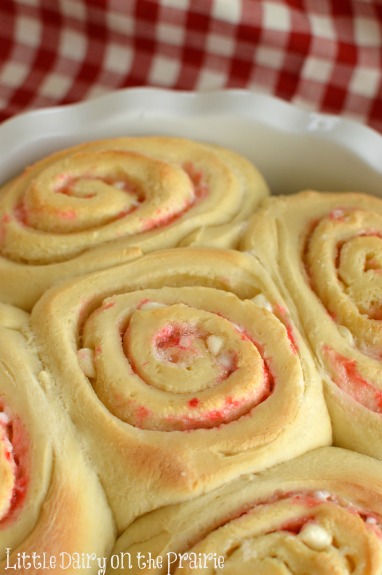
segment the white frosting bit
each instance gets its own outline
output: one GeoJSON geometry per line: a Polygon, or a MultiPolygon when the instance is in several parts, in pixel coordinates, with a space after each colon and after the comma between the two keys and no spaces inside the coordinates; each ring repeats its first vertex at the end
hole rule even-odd
{"type": "Polygon", "coordinates": [[[207,337],[207,346],[209,351],[215,356],[217,356],[223,347],[224,345],[224,339],[220,336],[215,335],[211,335],[207,337]]]}
{"type": "Polygon", "coordinates": [[[332,218],[336,219],[340,219],[343,218],[344,214],[344,210],[339,208],[335,209],[331,212],[331,214],[332,218]]]}
{"type": "Polygon", "coordinates": [[[154,309],[167,307],[166,304],[165,304],[158,302],[152,301],[148,301],[144,303],[138,308],[141,310],[146,311],[154,309]]]}
{"type": "Polygon", "coordinates": [[[113,183],[113,187],[118,188],[116,189],[124,190],[126,186],[126,183],[123,181],[116,181],[114,182],[113,183]]]}
{"type": "Polygon", "coordinates": [[[0,412],[0,424],[7,425],[9,424],[10,420],[9,416],[4,412],[0,412]]]}
{"type": "Polygon", "coordinates": [[[329,499],[331,495],[329,491],[321,490],[317,490],[319,491],[314,492],[314,497],[319,500],[321,501],[325,501],[329,499]]]}
{"type": "Polygon", "coordinates": [[[266,309],[271,312],[273,312],[273,308],[272,305],[268,299],[261,293],[260,293],[253,298],[252,299],[253,303],[259,307],[265,308],[266,309]]]}
{"type": "Polygon", "coordinates": [[[321,526],[315,523],[307,523],[303,528],[300,533],[300,538],[306,545],[312,549],[317,551],[321,551],[327,548],[332,542],[332,535],[325,529],[321,526]]]}
{"type": "Polygon", "coordinates": [[[365,522],[367,523],[376,525],[377,523],[377,519],[374,517],[369,516],[369,517],[366,518],[365,522]]]}
{"type": "Polygon", "coordinates": [[[93,378],[96,376],[96,372],[94,362],[94,351],[89,348],[81,348],[77,353],[78,362],[82,370],[87,377],[93,378]]]}
{"type": "Polygon", "coordinates": [[[222,354],[218,356],[217,360],[221,366],[228,370],[232,370],[234,366],[232,357],[229,353],[225,353],[223,352],[222,354]]]}
{"type": "Polygon", "coordinates": [[[349,345],[354,345],[354,338],[350,330],[346,327],[342,325],[338,325],[338,330],[340,333],[342,337],[344,337],[349,345]]]}

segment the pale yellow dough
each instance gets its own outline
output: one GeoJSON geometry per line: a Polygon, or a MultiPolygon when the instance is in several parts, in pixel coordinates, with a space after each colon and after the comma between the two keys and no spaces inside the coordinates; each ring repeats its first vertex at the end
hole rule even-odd
{"type": "Polygon", "coordinates": [[[322,383],[309,353],[287,310],[283,299],[263,266],[247,254],[214,248],[178,248],[149,254],[133,262],[65,283],[47,292],[32,310],[32,323],[37,347],[45,368],[42,378],[45,385],[54,387],[62,398],[103,484],[120,532],[137,516],[164,505],[181,501],[210,490],[243,473],[260,470],[319,446],[331,444],[331,430],[322,392],[322,383]]]}
{"type": "Polygon", "coordinates": [[[136,520],[118,540],[111,555],[107,575],[135,574],[151,575],[255,575],[380,575],[382,568],[382,463],[370,457],[334,447],[323,447],[273,467],[262,473],[243,476],[193,500],[160,509],[136,520]]]}
{"type": "MultiPolygon", "coordinates": [[[[44,390],[39,383],[42,367],[35,353],[28,315],[23,311],[0,303],[0,474],[0,573],[15,573],[19,575],[62,574],[61,553],[72,555],[86,553],[107,557],[115,540],[115,530],[113,518],[97,476],[88,461],[72,425],[57,395],[49,389],[44,390]],[[42,562],[44,554],[48,561],[56,559],[57,564],[48,568],[27,566],[33,553],[42,562]],[[27,558],[18,563],[23,554],[27,558]]],[[[74,572],[82,575],[95,575],[99,572],[96,562],[92,561],[88,568],[80,566],[74,572]]]]}
{"type": "Polygon", "coordinates": [[[358,193],[324,193],[305,191],[294,195],[269,199],[252,219],[241,244],[241,249],[249,251],[265,265],[285,297],[294,320],[299,324],[315,358],[325,382],[325,395],[332,421],[335,444],[382,459],[382,323],[382,199],[358,193]]]}
{"type": "Polygon", "coordinates": [[[261,200],[269,194],[267,185],[258,170],[246,159],[233,151],[191,140],[169,137],[130,137],[89,142],[51,155],[29,167],[0,191],[0,300],[29,310],[47,288],[63,279],[119,264],[146,252],[181,245],[209,245],[223,247],[235,247],[245,222],[261,200]]]}

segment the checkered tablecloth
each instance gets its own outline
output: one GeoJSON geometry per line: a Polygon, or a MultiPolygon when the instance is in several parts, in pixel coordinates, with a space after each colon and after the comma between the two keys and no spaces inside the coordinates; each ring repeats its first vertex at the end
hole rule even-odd
{"type": "Polygon", "coordinates": [[[343,115],[363,122],[382,132],[382,0],[155,0],[0,0],[0,121],[26,110],[81,101],[122,87],[153,86],[181,90],[212,90],[228,88],[244,88],[274,95],[312,110],[343,115]]]}

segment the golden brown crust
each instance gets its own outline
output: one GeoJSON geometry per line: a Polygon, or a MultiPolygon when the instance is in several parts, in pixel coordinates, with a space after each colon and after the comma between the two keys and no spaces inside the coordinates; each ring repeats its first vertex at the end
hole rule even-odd
{"type": "Polygon", "coordinates": [[[323,193],[308,191],[287,197],[271,198],[254,217],[241,247],[259,257],[267,267],[287,300],[295,320],[299,322],[325,379],[325,394],[333,424],[335,444],[382,459],[382,429],[381,326],[382,268],[381,252],[382,244],[382,201],[378,198],[356,193],[323,193]]]}
{"type": "Polygon", "coordinates": [[[149,254],[129,264],[62,285],[46,294],[33,309],[32,321],[38,347],[50,380],[62,396],[81,437],[85,442],[107,492],[119,529],[123,529],[134,517],[156,507],[183,499],[213,488],[240,473],[259,470],[331,441],[331,431],[322,395],[321,382],[305,346],[291,321],[283,300],[263,267],[248,256],[235,251],[206,248],[178,248],[149,254]]]}
{"type": "MultiPolygon", "coordinates": [[[[6,461],[12,463],[14,481],[11,487],[2,480],[0,488],[0,501],[8,500],[8,506],[3,508],[0,523],[0,570],[15,568],[11,571],[22,575],[33,572],[27,566],[27,560],[19,562],[23,552],[30,558],[34,552],[42,562],[43,554],[57,561],[55,568],[35,567],[33,573],[62,573],[60,554],[93,553],[102,556],[108,555],[114,540],[114,526],[110,510],[94,470],[90,468],[75,432],[57,396],[41,388],[38,381],[42,368],[34,351],[27,313],[0,303],[0,364],[2,374],[0,380],[1,419],[0,423],[2,447],[6,446],[6,461]]],[[[97,574],[97,565],[93,562],[91,568],[82,568],[75,572],[97,574]]],[[[5,462],[3,450],[0,466],[5,462]]]]}
{"type": "Polygon", "coordinates": [[[2,189],[0,199],[0,271],[4,278],[0,287],[0,299],[29,310],[45,289],[60,280],[116,265],[145,252],[180,245],[216,245],[233,248],[246,220],[258,204],[269,192],[262,175],[243,157],[228,150],[180,138],[162,137],[140,137],[110,139],[86,143],[54,154],[34,164],[2,189]]]}

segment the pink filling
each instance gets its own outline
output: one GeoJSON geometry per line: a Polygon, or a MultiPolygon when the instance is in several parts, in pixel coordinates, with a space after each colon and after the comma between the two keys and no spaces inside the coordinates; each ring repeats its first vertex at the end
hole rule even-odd
{"type": "MultiPolygon", "coordinates": [[[[229,416],[234,415],[235,409],[246,403],[246,399],[234,399],[228,395],[224,400],[223,408],[200,412],[204,421],[208,421],[213,424],[217,422],[226,423],[230,421],[229,416]]],[[[183,417],[182,420],[186,427],[191,429],[200,427],[201,422],[199,418],[188,415],[187,417],[183,417]]],[[[202,400],[196,397],[195,397],[187,402],[187,405],[191,410],[198,409],[202,410],[203,406],[202,400]]],[[[261,403],[262,399],[257,402],[261,403]]]]}
{"type": "MultiPolygon", "coordinates": [[[[157,349],[159,353],[163,358],[172,363],[177,363],[182,360],[186,359],[189,354],[197,357],[198,351],[193,345],[195,338],[204,339],[207,337],[199,333],[192,327],[180,325],[168,325],[155,335],[154,341],[154,345],[157,349]]],[[[237,355],[234,351],[224,355],[224,360],[220,357],[216,357],[216,363],[219,370],[219,374],[217,378],[217,382],[221,382],[228,378],[231,374],[238,369],[237,355]]]]}
{"type": "Polygon", "coordinates": [[[56,213],[56,216],[60,219],[71,221],[75,220],[77,217],[77,213],[72,209],[69,209],[65,210],[61,210],[56,213]]]}
{"type": "MultiPolygon", "coordinates": [[[[9,461],[13,460],[15,472],[15,483],[9,508],[7,513],[0,521],[0,529],[8,525],[10,521],[15,518],[17,512],[22,505],[25,499],[29,482],[29,478],[27,472],[28,448],[26,441],[25,431],[18,417],[12,417],[8,423],[0,422],[12,447],[12,451],[6,450],[6,456],[9,461]]],[[[1,412],[5,410],[0,406],[1,412]]]]}
{"type": "Polygon", "coordinates": [[[332,379],[337,386],[366,408],[377,413],[382,413],[382,391],[377,389],[360,374],[358,370],[356,361],[341,355],[329,346],[325,346],[323,349],[324,356],[330,364],[335,375],[332,375],[332,379]]]}
{"type": "Polygon", "coordinates": [[[199,336],[194,328],[181,325],[169,325],[166,326],[156,334],[153,343],[161,356],[172,363],[177,363],[182,360],[182,352],[186,351],[196,356],[197,351],[193,346],[194,339],[199,336]]]}
{"type": "Polygon", "coordinates": [[[289,318],[289,315],[285,307],[281,306],[282,305],[277,305],[277,309],[279,313],[280,319],[286,329],[288,338],[290,343],[290,346],[294,354],[298,354],[298,346],[295,339],[293,331],[293,327],[291,322],[289,318]]]}
{"type": "Polygon", "coordinates": [[[135,424],[139,427],[142,427],[145,419],[150,416],[150,410],[144,406],[138,406],[136,409],[137,424],[135,424]]]}
{"type": "Polygon", "coordinates": [[[301,517],[294,520],[291,520],[284,523],[280,525],[277,531],[286,531],[294,535],[298,535],[302,529],[306,524],[312,520],[311,517],[307,516],[308,517],[301,517]]]}
{"type": "Polygon", "coordinates": [[[103,302],[101,307],[101,311],[104,311],[113,307],[114,307],[116,302],[111,300],[112,301],[105,301],[103,302]]]}
{"type": "Polygon", "coordinates": [[[183,216],[194,203],[193,201],[187,201],[182,209],[177,212],[173,214],[169,214],[166,212],[162,214],[162,209],[158,208],[155,213],[155,217],[149,218],[144,222],[143,230],[148,231],[154,228],[159,227],[163,227],[169,225],[183,216]]]}
{"type": "Polygon", "coordinates": [[[24,202],[21,201],[14,209],[14,215],[18,222],[26,226],[28,225],[28,220],[27,211],[24,202]]]}
{"type": "Polygon", "coordinates": [[[331,220],[344,221],[345,211],[344,209],[339,207],[340,208],[335,208],[329,215],[329,219],[331,220]]]}
{"type": "Polygon", "coordinates": [[[200,403],[200,401],[196,396],[189,401],[188,402],[188,406],[191,408],[195,408],[199,407],[200,403]]]}
{"type": "Polygon", "coordinates": [[[178,347],[181,349],[189,349],[195,336],[195,331],[191,328],[188,330],[181,326],[168,325],[156,334],[155,340],[155,344],[158,349],[166,349],[174,347],[178,347]]]}
{"type": "MultiPolygon", "coordinates": [[[[319,496],[320,492],[318,489],[316,492],[304,492],[306,491],[285,493],[281,492],[275,492],[273,496],[257,502],[253,505],[249,504],[247,508],[226,519],[223,524],[246,515],[259,507],[271,505],[278,502],[287,500],[290,505],[296,504],[300,505],[303,504],[309,511],[325,503],[334,505],[339,506],[351,513],[360,517],[367,526],[375,532],[377,536],[382,537],[382,518],[372,512],[361,509],[333,494],[322,491],[328,494],[323,498],[319,496]]],[[[267,532],[272,533],[279,531],[286,531],[297,536],[307,523],[314,521],[314,511],[313,514],[308,514],[286,522],[279,525],[277,529],[267,532]]]]}
{"type": "Polygon", "coordinates": [[[185,162],[182,166],[184,170],[188,175],[193,185],[194,189],[195,197],[199,200],[205,198],[209,192],[209,188],[207,183],[204,178],[204,175],[202,171],[197,169],[192,162],[185,162]]]}
{"type": "MultiPolygon", "coordinates": [[[[198,416],[172,416],[166,417],[166,423],[175,423],[173,430],[189,431],[194,429],[207,428],[213,427],[216,424],[222,424],[230,421],[229,416],[233,408],[245,404],[245,400],[233,400],[231,396],[227,396],[224,402],[224,406],[220,409],[216,409],[203,412],[198,416]]],[[[135,425],[141,428],[145,428],[145,420],[151,416],[151,411],[146,407],[142,405],[133,405],[132,401],[132,407],[134,411],[135,419],[135,425]]],[[[188,401],[187,406],[192,410],[196,410],[202,407],[202,402],[199,398],[195,397],[188,401]]]]}
{"type": "MultiPolygon", "coordinates": [[[[215,422],[220,420],[224,421],[231,412],[232,408],[236,408],[240,406],[245,404],[245,399],[234,399],[230,396],[227,396],[224,400],[224,406],[220,409],[216,409],[205,412],[203,412],[203,418],[204,418],[212,422],[215,422]]],[[[199,408],[202,406],[202,402],[198,397],[193,397],[187,404],[190,409],[199,408]]],[[[187,421],[191,422],[192,418],[187,421]]]]}

